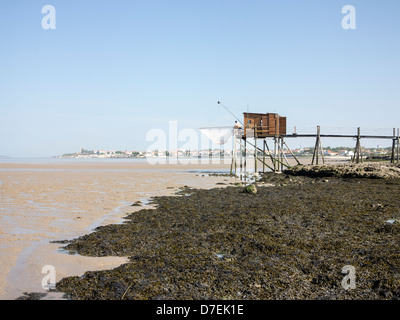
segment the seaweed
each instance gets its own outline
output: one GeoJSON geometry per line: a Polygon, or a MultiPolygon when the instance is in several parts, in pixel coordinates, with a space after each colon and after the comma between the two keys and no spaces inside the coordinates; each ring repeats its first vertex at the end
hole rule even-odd
{"type": "Polygon", "coordinates": [[[334,177],[327,179],[295,176],[284,174],[267,174],[257,184],[257,194],[253,196],[242,191],[244,186],[229,186],[207,190],[201,190],[184,187],[177,193],[182,196],[153,197],[156,208],[139,210],[127,216],[123,224],[102,226],[89,234],[66,242],[65,249],[87,256],[129,256],[129,262],[111,270],[86,272],[82,277],[67,277],[57,283],[55,288],[73,299],[318,299],[400,299],[400,281],[398,275],[400,268],[400,224],[385,222],[397,216],[400,205],[400,181],[394,178],[390,183],[383,179],[359,179],[334,177]],[[356,271],[356,289],[345,289],[342,285],[343,275],[342,268],[346,265],[353,265],[356,271]]]}

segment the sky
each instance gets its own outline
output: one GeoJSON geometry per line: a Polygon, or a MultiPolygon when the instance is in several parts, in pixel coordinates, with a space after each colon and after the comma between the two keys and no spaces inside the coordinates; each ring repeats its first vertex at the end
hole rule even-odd
{"type": "MultiPolygon", "coordinates": [[[[198,132],[198,141],[204,139],[197,128],[234,125],[235,118],[217,102],[221,101],[237,118],[243,119],[243,112],[274,112],[287,117],[288,132],[313,133],[320,124],[322,133],[355,133],[358,126],[362,133],[392,134],[393,128],[399,128],[400,76],[400,2],[396,0],[332,0],[328,1],[314,0],[196,0],[105,1],[95,0],[0,0],[0,155],[15,157],[45,157],[78,151],[82,148],[93,150],[147,150],[152,143],[150,132],[164,132],[168,140],[172,122],[178,132],[198,132]],[[349,18],[348,12],[342,13],[344,5],[351,5],[355,10],[355,29],[343,29],[342,20],[349,18]],[[46,4],[55,8],[55,29],[43,28],[42,20],[49,22],[48,11],[41,12],[46,4]]],[[[291,139],[288,143],[292,148],[315,144],[314,140],[291,139]]],[[[356,145],[352,139],[344,141],[322,141],[323,145],[356,145]]],[[[389,141],[363,141],[363,146],[390,145],[389,141]]],[[[185,141],[177,141],[178,148],[185,141]]]]}

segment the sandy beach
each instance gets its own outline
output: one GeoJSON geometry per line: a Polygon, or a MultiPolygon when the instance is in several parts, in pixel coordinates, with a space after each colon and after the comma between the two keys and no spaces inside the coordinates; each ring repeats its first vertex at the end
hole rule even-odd
{"type": "MultiPolygon", "coordinates": [[[[59,161],[37,161],[0,163],[0,299],[14,299],[26,292],[47,292],[42,286],[42,280],[46,274],[42,269],[46,265],[54,266],[56,273],[56,281],[68,276],[78,276],[89,270],[112,269],[127,261],[127,257],[88,257],[77,254],[72,255],[60,249],[61,245],[50,242],[66,239],[71,239],[92,232],[96,227],[113,223],[119,223],[126,214],[148,207],[146,201],[153,196],[172,195],[184,186],[207,189],[218,186],[217,182],[228,184],[236,179],[218,176],[208,176],[208,172],[226,172],[230,169],[228,164],[181,164],[151,165],[144,161],[67,161],[59,158],[59,161]],[[142,206],[131,206],[140,200],[142,206]]],[[[61,294],[47,294],[46,299],[61,299],[61,294]]]]}

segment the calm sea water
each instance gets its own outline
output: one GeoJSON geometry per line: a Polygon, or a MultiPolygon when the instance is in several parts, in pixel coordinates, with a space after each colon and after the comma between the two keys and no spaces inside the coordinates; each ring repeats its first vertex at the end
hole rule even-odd
{"type": "Polygon", "coordinates": [[[118,162],[127,163],[131,162],[133,163],[137,162],[144,163],[148,160],[144,158],[87,158],[83,159],[73,158],[65,158],[47,157],[44,158],[0,158],[0,163],[25,163],[36,164],[59,163],[78,163],[83,161],[86,162],[94,162],[100,163],[102,162],[107,163],[118,162]]]}
{"type": "Polygon", "coordinates": [[[47,158],[0,158],[0,164],[82,164],[84,163],[103,164],[117,163],[122,164],[151,164],[151,161],[160,161],[162,165],[164,161],[169,161],[173,164],[176,164],[176,161],[183,166],[178,166],[174,165],[169,168],[164,165],[161,169],[155,164],[146,169],[142,167],[125,169],[118,168],[102,169],[96,169],[95,167],[92,169],[69,169],[45,168],[0,168],[0,171],[22,171],[26,170],[33,171],[78,171],[82,170],[87,171],[95,171],[99,170],[104,171],[109,171],[128,172],[137,171],[144,172],[149,171],[176,172],[191,172],[208,174],[206,173],[230,173],[230,160],[224,159],[221,160],[217,159],[212,160],[206,159],[199,160],[198,158],[187,158],[166,160],[166,159],[155,160],[155,157],[151,160],[144,158],[87,158],[83,159],[73,158],[60,158],[51,157],[47,158]],[[224,168],[202,169],[200,164],[225,164],[224,168]],[[200,167],[195,169],[191,168],[189,169],[185,164],[198,164],[200,167]]]}

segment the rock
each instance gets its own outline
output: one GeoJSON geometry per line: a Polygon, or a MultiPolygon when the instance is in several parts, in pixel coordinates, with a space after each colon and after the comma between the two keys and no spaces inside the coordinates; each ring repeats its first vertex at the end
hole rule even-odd
{"type": "Polygon", "coordinates": [[[376,204],[371,204],[371,207],[374,209],[380,209],[384,207],[382,204],[378,203],[376,204]]]}
{"type": "Polygon", "coordinates": [[[23,295],[15,299],[18,300],[39,300],[47,295],[47,293],[29,292],[24,292],[23,295]]]}
{"type": "Polygon", "coordinates": [[[392,163],[379,163],[369,162],[367,163],[351,163],[341,164],[319,165],[300,165],[289,168],[285,170],[285,174],[291,174],[297,176],[322,177],[334,177],[357,178],[378,178],[383,179],[400,178],[400,166],[392,163]]]}
{"type": "Polygon", "coordinates": [[[255,185],[254,184],[250,184],[252,185],[249,185],[244,188],[244,192],[248,193],[255,194],[257,193],[257,189],[255,185]]]}

